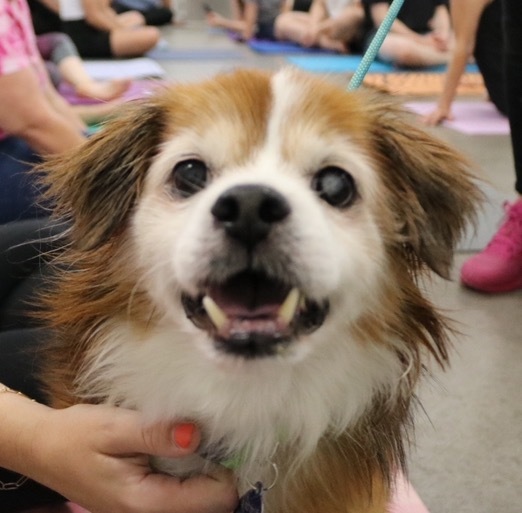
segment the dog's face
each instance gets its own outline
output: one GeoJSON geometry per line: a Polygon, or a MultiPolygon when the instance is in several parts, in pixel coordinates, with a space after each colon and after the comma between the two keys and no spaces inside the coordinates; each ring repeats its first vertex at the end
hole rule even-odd
{"type": "Polygon", "coordinates": [[[216,441],[241,428],[247,441],[265,427],[269,440],[276,420],[287,434],[300,438],[306,430],[311,447],[332,424],[341,429],[370,407],[376,394],[392,395],[415,380],[428,351],[441,363],[447,359],[445,325],[416,283],[425,269],[447,277],[454,247],[473,212],[478,196],[462,157],[417,127],[388,98],[366,91],[348,93],[321,80],[288,69],[272,75],[254,71],[238,71],[198,85],[176,86],[127,109],[74,155],[50,162],[49,187],[59,214],[71,217],[73,244],[68,259],[82,271],[68,277],[59,293],[58,324],[75,326],[80,335],[98,338],[89,376],[95,384],[104,379],[111,394],[121,384],[117,397],[135,396],[132,404],[155,405],[155,417],[173,411],[213,420],[216,441]],[[264,404],[254,404],[262,386],[264,404]]]}
{"type": "Polygon", "coordinates": [[[345,106],[328,105],[328,92],[313,92],[312,85],[295,79],[294,74],[284,73],[272,78],[245,75],[241,81],[228,80],[191,93],[189,99],[172,97],[172,135],[165,140],[144,181],[144,187],[132,220],[132,233],[147,280],[147,288],[168,317],[179,318],[181,301],[186,316],[203,335],[194,338],[209,355],[246,358],[300,358],[317,345],[315,338],[307,336],[333,323],[339,330],[348,325],[383,292],[381,285],[386,271],[381,226],[386,214],[382,204],[383,190],[375,172],[368,142],[361,136],[367,128],[363,113],[354,111],[348,98],[345,106]]]}

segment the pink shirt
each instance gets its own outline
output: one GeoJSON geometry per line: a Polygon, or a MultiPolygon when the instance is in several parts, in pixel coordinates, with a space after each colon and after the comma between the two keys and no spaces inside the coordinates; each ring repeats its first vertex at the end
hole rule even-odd
{"type": "MultiPolygon", "coordinates": [[[[47,82],[47,78],[45,72],[37,46],[29,8],[25,0],[0,0],[0,76],[10,74],[24,69],[28,67],[33,66],[38,75],[40,82],[43,87],[47,82]]],[[[6,136],[0,129],[0,139],[6,136]]]]}

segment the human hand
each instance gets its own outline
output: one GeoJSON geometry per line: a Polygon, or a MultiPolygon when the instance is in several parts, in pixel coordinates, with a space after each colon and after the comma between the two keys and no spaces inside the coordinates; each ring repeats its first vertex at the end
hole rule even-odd
{"type": "Polygon", "coordinates": [[[441,107],[437,107],[435,110],[421,118],[422,123],[428,126],[435,126],[441,123],[445,120],[453,120],[454,118],[452,114],[449,109],[441,107]]]}
{"type": "Polygon", "coordinates": [[[309,27],[304,33],[301,39],[300,43],[303,47],[307,47],[309,48],[314,46],[318,44],[319,31],[317,27],[309,27]]]}
{"type": "Polygon", "coordinates": [[[224,469],[220,474],[211,477],[198,476],[184,480],[153,472],[149,464],[149,455],[177,458],[188,455],[196,449],[200,439],[197,429],[191,424],[161,424],[147,427],[143,425],[137,412],[100,405],[78,405],[59,410],[51,410],[35,428],[35,435],[33,439],[33,452],[35,460],[30,477],[55,490],[93,513],[228,513],[233,510],[237,501],[237,494],[232,473],[224,469]]]}
{"type": "Polygon", "coordinates": [[[450,50],[451,44],[451,35],[446,31],[434,31],[432,34],[432,38],[435,48],[442,52],[446,52],[450,50]]]}

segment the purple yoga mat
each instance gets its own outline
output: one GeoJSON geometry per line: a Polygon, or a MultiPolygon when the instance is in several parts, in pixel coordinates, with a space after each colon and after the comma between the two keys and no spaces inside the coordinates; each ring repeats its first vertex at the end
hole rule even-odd
{"type": "MultiPolygon", "coordinates": [[[[508,119],[500,113],[491,102],[483,101],[456,101],[452,105],[453,120],[447,120],[443,122],[444,126],[469,135],[508,135],[510,131],[508,119]]],[[[432,112],[436,106],[436,102],[409,102],[404,105],[412,111],[422,116],[432,112]]]]}

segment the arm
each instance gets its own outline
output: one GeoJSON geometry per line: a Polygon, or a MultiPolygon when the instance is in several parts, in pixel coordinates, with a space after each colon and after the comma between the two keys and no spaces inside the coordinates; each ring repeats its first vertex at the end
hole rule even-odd
{"type": "MultiPolygon", "coordinates": [[[[396,19],[391,26],[390,32],[402,35],[407,36],[411,39],[416,40],[420,43],[424,43],[424,37],[412,30],[400,20],[396,19]]],[[[370,12],[373,23],[376,27],[379,27],[389,11],[389,4],[386,2],[379,2],[374,4],[370,8],[370,12]]]]}
{"type": "Polygon", "coordinates": [[[0,126],[5,132],[23,139],[38,152],[42,154],[52,154],[61,152],[82,143],[84,139],[77,124],[73,123],[70,118],[63,116],[49,101],[41,87],[32,68],[27,68],[0,77],[0,89],[2,93],[0,97],[0,126]]]}
{"type": "Polygon", "coordinates": [[[451,0],[450,9],[455,41],[445,80],[443,91],[438,101],[435,111],[426,116],[423,120],[427,125],[435,125],[446,119],[451,119],[451,105],[455,96],[459,82],[475,46],[475,38],[481,15],[490,0],[451,0]]]}
{"type": "Polygon", "coordinates": [[[313,0],[312,4],[310,8],[309,13],[312,22],[317,24],[323,20],[328,17],[328,15],[324,0],[313,0]]]}
{"type": "Polygon", "coordinates": [[[192,424],[144,426],[137,412],[99,405],[77,405],[57,411],[18,394],[2,391],[4,387],[0,384],[0,447],[0,466],[29,477],[58,492],[89,510],[101,513],[123,512],[160,511],[167,513],[180,513],[187,511],[206,513],[227,513],[233,510],[237,499],[233,477],[226,470],[214,477],[199,476],[182,481],[176,478],[152,472],[148,462],[148,454],[174,458],[183,457],[193,452],[199,443],[199,434],[192,424]]]}
{"type": "Polygon", "coordinates": [[[451,36],[451,23],[449,9],[444,5],[439,5],[436,9],[433,17],[430,22],[433,37],[438,48],[442,51],[447,51],[449,48],[451,36]]]}
{"type": "Polygon", "coordinates": [[[244,27],[242,31],[242,35],[243,39],[248,40],[252,38],[255,34],[258,15],[259,9],[258,3],[253,1],[246,1],[244,5],[244,27]]]}
{"type": "Polygon", "coordinates": [[[446,5],[439,5],[435,10],[434,15],[430,22],[431,29],[435,32],[439,32],[449,34],[451,27],[450,13],[446,5]]]}
{"type": "Polygon", "coordinates": [[[281,9],[281,13],[292,11],[293,5],[293,0],[285,0],[282,5],[281,9]]]}
{"type": "Polygon", "coordinates": [[[76,113],[72,107],[56,90],[50,83],[44,90],[44,94],[55,111],[59,114],[78,132],[84,132],[87,128],[86,124],[82,120],[80,116],[76,113]]]}
{"type": "Polygon", "coordinates": [[[324,0],[313,0],[312,4],[309,11],[309,18],[310,22],[306,34],[303,36],[302,41],[303,46],[310,47],[316,44],[321,33],[321,30],[324,30],[323,23],[328,20],[328,14],[324,0]]]}

